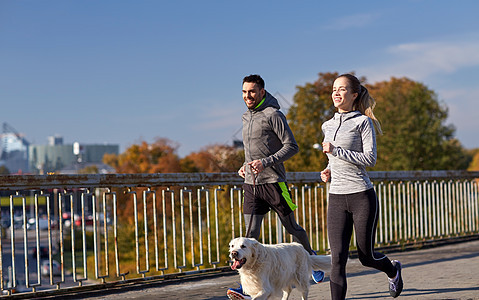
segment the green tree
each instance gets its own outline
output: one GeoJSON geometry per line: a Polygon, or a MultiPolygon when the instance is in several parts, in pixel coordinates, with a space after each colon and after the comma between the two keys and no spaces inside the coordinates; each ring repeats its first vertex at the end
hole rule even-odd
{"type": "Polygon", "coordinates": [[[377,137],[378,151],[378,159],[375,170],[429,170],[452,169],[467,169],[470,159],[465,150],[454,136],[455,128],[451,125],[445,124],[448,114],[448,108],[439,101],[435,92],[427,88],[424,84],[416,82],[406,78],[391,78],[391,80],[380,82],[367,86],[371,94],[377,102],[375,113],[380,121],[384,134],[377,137]]]}
{"type": "Polygon", "coordinates": [[[325,168],[327,164],[327,156],[320,151],[314,149],[313,145],[322,141],[323,137],[321,126],[324,122],[332,117],[336,110],[332,104],[331,95],[331,87],[334,80],[339,74],[337,73],[319,73],[319,79],[313,83],[307,83],[303,86],[296,86],[297,91],[293,99],[294,103],[290,108],[287,116],[288,122],[292,130],[300,149],[299,153],[294,156],[285,163],[287,171],[319,171],[325,168]]]}
{"type": "Polygon", "coordinates": [[[1,167],[0,165],[0,175],[6,175],[10,174],[10,172],[6,166],[2,165],[1,167]]]}
{"type": "MultiPolygon", "coordinates": [[[[424,85],[406,78],[392,78],[388,81],[379,82],[372,85],[365,84],[367,79],[363,77],[359,79],[368,89],[377,102],[377,106],[374,112],[380,121],[384,134],[377,136],[378,152],[378,160],[374,170],[428,170],[451,169],[466,169],[471,161],[471,156],[454,137],[454,126],[445,124],[448,113],[447,107],[438,101],[436,94],[424,85]]],[[[321,125],[333,116],[336,111],[331,100],[331,90],[332,84],[339,74],[335,73],[320,73],[317,81],[297,87],[297,93],[293,96],[294,103],[288,113],[288,121],[300,148],[300,152],[285,163],[288,171],[319,171],[324,169],[327,164],[327,157],[321,152],[314,149],[313,145],[323,140],[321,125]]]]}

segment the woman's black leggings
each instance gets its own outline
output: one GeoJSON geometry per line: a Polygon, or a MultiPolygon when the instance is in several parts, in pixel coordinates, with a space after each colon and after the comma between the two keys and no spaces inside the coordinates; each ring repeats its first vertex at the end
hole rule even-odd
{"type": "Polygon", "coordinates": [[[346,264],[348,259],[349,247],[354,226],[356,237],[359,260],[364,266],[371,267],[386,273],[388,277],[392,278],[396,276],[397,271],[388,258],[383,254],[374,251],[376,229],[379,212],[379,204],[374,189],[370,189],[366,191],[350,194],[329,194],[328,213],[327,217],[328,235],[331,250],[332,262],[332,267],[330,277],[330,281],[331,299],[345,299],[347,290],[346,269],[346,264]]]}

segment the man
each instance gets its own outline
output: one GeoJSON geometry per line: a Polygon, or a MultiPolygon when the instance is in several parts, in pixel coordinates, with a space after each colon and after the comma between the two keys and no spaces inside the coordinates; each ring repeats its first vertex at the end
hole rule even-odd
{"type": "MultiPolygon", "coordinates": [[[[247,231],[246,236],[259,240],[261,225],[264,216],[272,208],[278,215],[282,224],[293,237],[294,241],[301,243],[308,253],[315,254],[310,245],[306,231],[296,223],[293,212],[297,207],[292,201],[286,182],[286,172],[283,162],[297,153],[299,149],[292,132],[283,113],[279,111],[280,107],[277,100],[264,89],[264,80],[258,75],[249,75],[243,79],[243,98],[248,110],[242,115],[243,127],[242,131],[245,156],[245,162],[237,173],[246,180],[243,186],[244,194],[243,212],[247,231]]],[[[230,299],[252,299],[244,294],[241,287],[236,289],[228,289],[227,294],[230,299]]],[[[324,271],[313,271],[313,280],[318,283],[324,280],[324,271]]]]}

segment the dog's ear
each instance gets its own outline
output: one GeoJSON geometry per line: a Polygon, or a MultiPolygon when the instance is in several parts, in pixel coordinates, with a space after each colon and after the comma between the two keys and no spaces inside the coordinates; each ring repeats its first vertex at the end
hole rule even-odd
{"type": "Polygon", "coordinates": [[[256,257],[260,251],[262,246],[256,239],[250,239],[251,253],[252,257],[256,257]]]}

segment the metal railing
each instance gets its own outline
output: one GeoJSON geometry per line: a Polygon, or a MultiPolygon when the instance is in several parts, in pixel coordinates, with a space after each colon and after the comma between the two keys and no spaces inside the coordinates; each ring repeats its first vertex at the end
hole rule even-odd
{"type": "MultiPolygon", "coordinates": [[[[242,215],[242,180],[234,173],[185,173],[181,174],[32,175],[1,176],[0,190],[2,194],[0,244],[0,283],[3,294],[24,293],[57,292],[75,286],[105,286],[112,282],[129,282],[140,279],[159,279],[228,268],[227,246],[230,239],[245,234],[244,221],[242,215]]],[[[478,172],[454,171],[403,171],[397,172],[370,172],[380,203],[381,212],[378,224],[377,247],[400,246],[461,237],[470,237],[479,235],[478,172]]],[[[293,200],[299,207],[294,213],[297,221],[308,233],[313,249],[323,253],[328,251],[326,220],[328,186],[321,182],[319,173],[288,173],[288,182],[293,200]]],[[[280,225],[275,214],[269,213],[264,221],[260,238],[262,243],[278,243],[292,240],[280,225]]]]}

